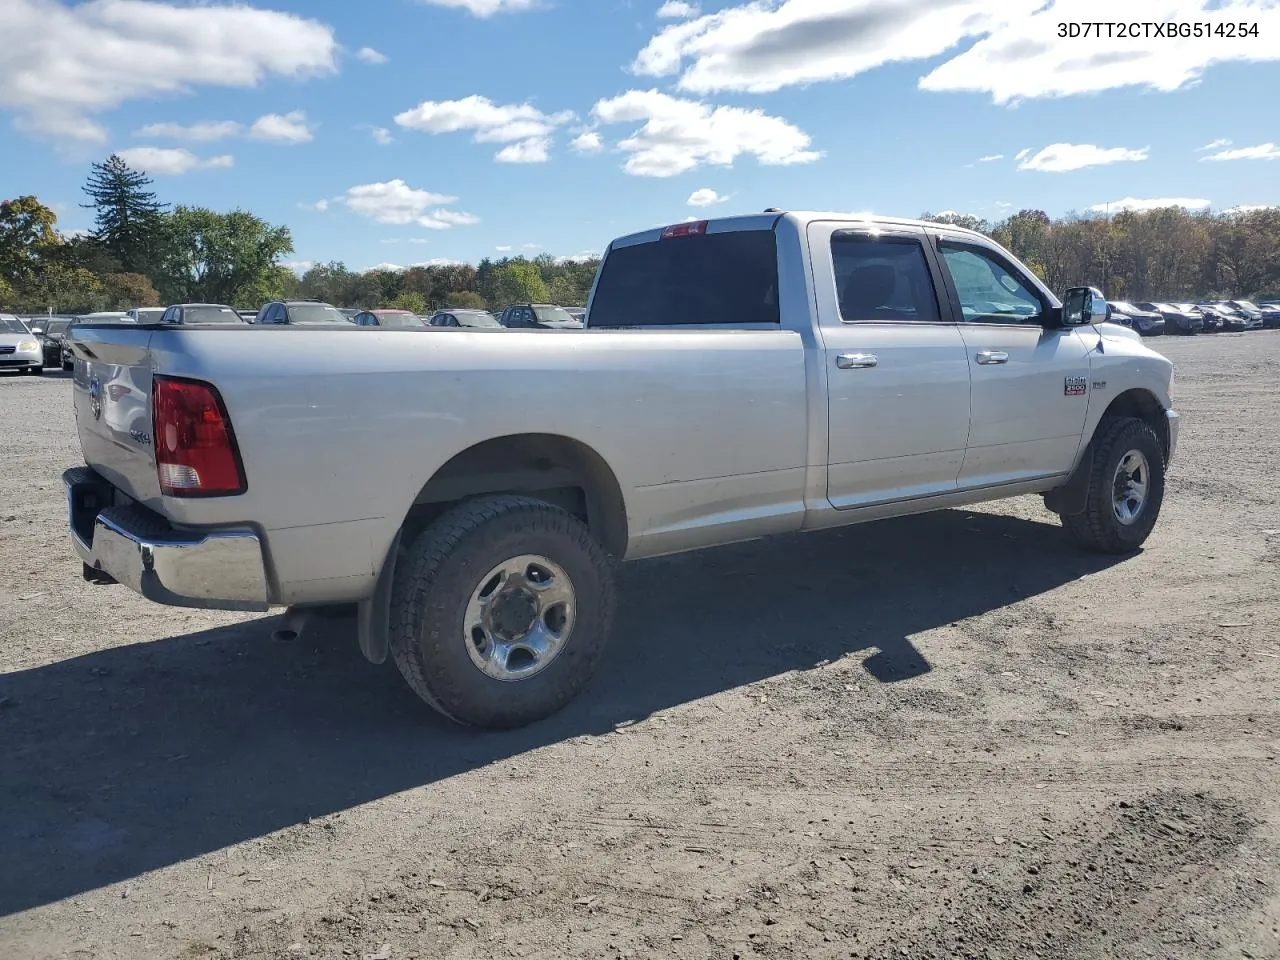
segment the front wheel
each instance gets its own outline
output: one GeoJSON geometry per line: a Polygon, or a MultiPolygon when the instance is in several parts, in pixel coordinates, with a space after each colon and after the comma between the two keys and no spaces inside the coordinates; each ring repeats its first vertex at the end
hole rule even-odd
{"type": "Polygon", "coordinates": [[[561,709],[587,685],[603,653],[611,628],[615,601],[612,563],[579,519],[550,504],[523,496],[501,495],[468,500],[440,517],[410,543],[397,563],[391,601],[390,653],[407,683],[426,703],[457,722],[481,727],[511,728],[542,719],[561,709]]]}
{"type": "Polygon", "coordinates": [[[1079,514],[1063,515],[1061,519],[1065,530],[1074,540],[1091,549],[1107,553],[1127,553],[1137,550],[1151,533],[1162,505],[1165,483],[1163,450],[1152,428],[1140,419],[1126,417],[1103,422],[1099,427],[1089,479],[1085,509],[1079,514]]]}

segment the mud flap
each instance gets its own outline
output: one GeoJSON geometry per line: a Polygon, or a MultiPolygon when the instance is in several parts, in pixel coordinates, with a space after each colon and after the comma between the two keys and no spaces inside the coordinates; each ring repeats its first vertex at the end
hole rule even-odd
{"type": "Polygon", "coordinates": [[[1094,457],[1094,443],[1091,439],[1079,463],[1063,485],[1044,494],[1044,504],[1047,509],[1060,515],[1075,515],[1084,512],[1087,500],[1089,479],[1091,475],[1094,457]]]}
{"type": "Polygon", "coordinates": [[[387,659],[389,645],[388,628],[391,593],[401,537],[399,530],[392,541],[378,577],[372,596],[358,603],[356,619],[359,647],[366,659],[375,664],[382,664],[387,659]]]}

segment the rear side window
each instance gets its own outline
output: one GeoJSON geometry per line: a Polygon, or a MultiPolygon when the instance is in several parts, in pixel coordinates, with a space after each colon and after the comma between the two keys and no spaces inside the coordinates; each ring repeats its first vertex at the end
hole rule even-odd
{"type": "Polygon", "coordinates": [[[605,259],[591,305],[590,326],[596,328],[697,324],[779,323],[777,254],[775,235],[771,229],[680,236],[613,249],[605,259]]]}
{"type": "Polygon", "coordinates": [[[833,236],[831,246],[837,293],[842,319],[846,322],[940,322],[937,297],[921,243],[914,238],[874,236],[858,233],[844,234],[838,233],[833,236]]]}

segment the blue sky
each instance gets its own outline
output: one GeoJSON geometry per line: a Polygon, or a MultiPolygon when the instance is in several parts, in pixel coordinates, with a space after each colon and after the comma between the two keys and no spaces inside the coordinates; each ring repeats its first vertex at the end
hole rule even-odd
{"type": "Polygon", "coordinates": [[[163,200],[227,209],[238,205],[293,229],[296,263],[340,259],[353,268],[543,252],[566,256],[598,252],[614,235],[693,217],[777,207],[914,215],[951,209],[994,219],[1025,206],[1052,213],[1173,201],[1215,209],[1280,203],[1280,0],[1170,0],[1127,4],[1130,19],[1258,23],[1258,37],[1059,39],[1058,22],[1105,20],[1118,5],[1097,0],[915,0],[779,0],[680,4],[650,0],[250,0],[240,6],[112,0],[5,0],[0,6],[0,114],[0,196],[35,193],[58,210],[64,230],[88,227],[80,190],[90,162],[117,151],[153,175],[163,200]]]}

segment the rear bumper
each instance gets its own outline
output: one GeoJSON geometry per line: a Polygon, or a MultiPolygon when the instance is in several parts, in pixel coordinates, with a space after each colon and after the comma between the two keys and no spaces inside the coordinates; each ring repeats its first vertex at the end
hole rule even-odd
{"type": "Polygon", "coordinates": [[[130,588],[151,601],[174,606],[241,611],[267,611],[270,605],[261,538],[248,529],[219,529],[195,530],[175,528],[157,514],[135,504],[115,505],[115,490],[100,476],[89,468],[74,468],[62,474],[67,497],[68,524],[72,545],[86,566],[86,578],[93,571],[130,588]]]}

